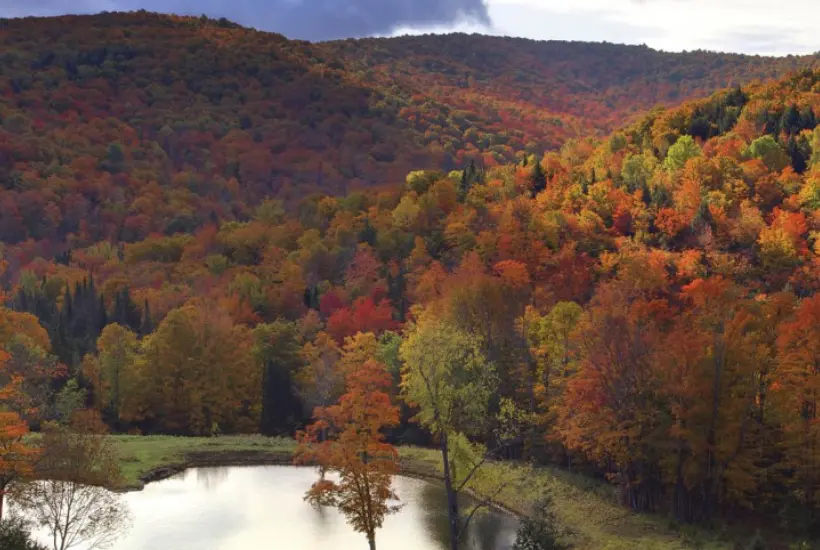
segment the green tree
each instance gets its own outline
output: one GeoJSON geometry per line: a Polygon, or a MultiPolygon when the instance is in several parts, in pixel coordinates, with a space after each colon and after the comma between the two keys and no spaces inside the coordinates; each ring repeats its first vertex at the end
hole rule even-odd
{"type": "Polygon", "coordinates": [[[791,163],[791,159],[785,150],[776,140],[772,135],[766,135],[754,140],[749,147],[749,155],[760,160],[772,171],[780,171],[791,163]]]}
{"type": "Polygon", "coordinates": [[[256,209],[254,217],[257,220],[273,225],[284,223],[286,213],[282,201],[278,199],[267,199],[260,204],[256,209]]]}
{"type": "Polygon", "coordinates": [[[294,379],[303,362],[299,355],[301,348],[298,341],[298,327],[295,323],[280,319],[272,323],[258,325],[253,332],[254,345],[253,353],[262,371],[262,407],[260,425],[263,434],[290,434],[301,418],[302,405],[294,390],[294,379]]]}
{"type": "Polygon", "coordinates": [[[533,198],[546,189],[547,183],[546,175],[541,164],[540,160],[536,159],[530,177],[530,183],[533,198]]]}
{"type": "Polygon", "coordinates": [[[87,396],[87,390],[80,388],[79,384],[75,378],[71,378],[57,394],[55,401],[55,406],[58,422],[62,424],[67,424],[70,420],[74,412],[85,407],[87,396]]]}
{"type": "Polygon", "coordinates": [[[624,158],[621,170],[621,177],[624,184],[630,192],[634,192],[646,188],[652,177],[657,161],[653,155],[637,155],[633,154],[624,158]]]}
{"type": "Polygon", "coordinates": [[[108,147],[105,159],[101,162],[100,167],[105,170],[111,173],[117,173],[125,169],[126,157],[121,144],[117,143],[111,143],[108,147]]]}
{"type": "Polygon", "coordinates": [[[425,193],[433,183],[443,178],[444,177],[442,173],[435,171],[416,170],[409,173],[406,178],[406,183],[407,189],[415,192],[419,194],[425,193]]]}
{"type": "Polygon", "coordinates": [[[476,451],[465,435],[480,433],[488,421],[488,405],[494,389],[496,376],[493,365],[486,360],[481,351],[481,343],[479,339],[430,314],[421,316],[418,323],[410,328],[400,350],[403,366],[402,392],[405,400],[419,408],[418,420],[435,436],[441,453],[447,501],[451,550],[459,550],[464,524],[459,504],[459,494],[477,473],[483,460],[475,460],[476,451]],[[465,461],[472,463],[468,470],[459,472],[465,461]]]}
{"type": "Polygon", "coordinates": [[[701,151],[699,147],[692,137],[688,135],[681,136],[669,149],[666,158],[664,161],[664,168],[669,171],[681,170],[689,159],[697,157],[701,155],[701,151]]]}
{"type": "Polygon", "coordinates": [[[134,381],[134,371],[138,356],[140,345],[136,334],[129,329],[119,324],[114,323],[106,326],[97,342],[98,355],[87,357],[84,362],[84,373],[94,386],[94,397],[95,405],[114,426],[119,426],[125,397],[134,381]]]}

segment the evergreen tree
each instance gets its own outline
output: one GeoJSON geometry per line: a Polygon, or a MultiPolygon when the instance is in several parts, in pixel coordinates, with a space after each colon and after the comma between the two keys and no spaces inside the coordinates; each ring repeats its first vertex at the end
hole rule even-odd
{"type": "Polygon", "coordinates": [[[295,323],[280,319],[272,323],[258,325],[254,330],[254,355],[263,368],[262,397],[262,412],[260,420],[260,432],[269,435],[291,434],[293,429],[301,424],[302,405],[295,391],[294,377],[302,363],[299,355],[298,328],[295,323]]]}
{"type": "Polygon", "coordinates": [[[97,326],[100,331],[108,324],[108,316],[106,310],[104,300],[104,298],[100,293],[99,298],[97,326]]]}
{"type": "Polygon", "coordinates": [[[408,306],[406,295],[406,288],[405,267],[401,263],[398,268],[395,277],[389,269],[387,274],[388,294],[391,302],[395,307],[398,313],[398,320],[403,323],[406,319],[406,315],[408,306]]]}
{"type": "Polygon", "coordinates": [[[484,173],[476,167],[475,162],[471,160],[470,164],[463,169],[461,177],[458,187],[458,192],[459,200],[463,202],[472,187],[478,183],[483,183],[484,173]]]}
{"type": "Polygon", "coordinates": [[[809,160],[811,157],[811,149],[808,143],[802,139],[796,139],[795,136],[790,136],[787,142],[786,147],[787,152],[791,159],[791,164],[794,170],[799,174],[804,173],[807,168],[809,160]]]}
{"type": "Polygon", "coordinates": [[[458,191],[458,198],[460,202],[463,202],[469,190],[469,184],[468,180],[467,169],[465,168],[462,172],[459,183],[457,191],[458,191]]]}
{"type": "Polygon", "coordinates": [[[817,122],[816,117],[813,110],[811,106],[807,105],[801,110],[799,120],[799,126],[801,130],[809,129],[813,129],[817,126],[817,122]]]}
{"type": "Polygon", "coordinates": [[[533,167],[530,178],[532,196],[535,197],[546,189],[547,182],[546,175],[540,161],[536,160],[533,167]]]}
{"type": "Polygon", "coordinates": [[[128,287],[125,287],[116,294],[109,322],[116,323],[128,328],[134,332],[138,332],[142,324],[142,317],[137,306],[132,299],[128,287]]]}
{"type": "Polygon", "coordinates": [[[304,293],[304,302],[305,306],[309,309],[319,310],[319,294],[318,289],[316,285],[311,285],[306,287],[304,293]]]}
{"type": "Polygon", "coordinates": [[[376,229],[373,227],[368,218],[365,218],[363,227],[359,235],[359,242],[365,242],[371,246],[376,246],[377,233],[376,229]]]}
{"type": "Polygon", "coordinates": [[[154,324],[151,315],[149,303],[145,299],[143,310],[142,321],[139,330],[139,336],[144,337],[152,333],[154,329],[154,324]]]}
{"type": "Polygon", "coordinates": [[[780,122],[780,130],[790,135],[794,135],[800,131],[800,114],[795,105],[791,104],[784,112],[780,122]]]}

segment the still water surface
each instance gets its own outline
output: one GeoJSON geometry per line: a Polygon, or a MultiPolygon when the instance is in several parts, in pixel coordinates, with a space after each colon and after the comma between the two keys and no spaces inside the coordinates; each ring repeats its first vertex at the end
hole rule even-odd
{"type": "MultiPolygon", "coordinates": [[[[353,531],[335,509],[324,508],[317,510],[303,500],[303,495],[317,476],[314,468],[286,466],[195,468],[168,479],[147,485],[144,490],[123,495],[131,517],[131,527],[111,550],[367,550],[367,542],[364,536],[353,531]]],[[[400,512],[387,518],[383,527],[377,534],[377,549],[382,550],[446,550],[447,525],[444,491],[440,486],[413,478],[396,477],[394,487],[404,506],[400,512]]],[[[470,534],[472,550],[509,550],[514,540],[518,521],[513,517],[497,511],[475,517],[470,534]]]]}

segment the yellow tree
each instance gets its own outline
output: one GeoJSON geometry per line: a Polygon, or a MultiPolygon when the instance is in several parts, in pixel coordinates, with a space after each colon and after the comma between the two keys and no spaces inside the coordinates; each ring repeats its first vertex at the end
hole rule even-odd
{"type": "Polygon", "coordinates": [[[225,310],[208,301],[195,299],[169,313],[156,330],[144,343],[144,367],[141,374],[146,401],[143,405],[147,419],[164,431],[202,435],[210,435],[220,430],[237,431],[251,431],[257,429],[261,405],[261,371],[253,355],[253,342],[251,330],[243,325],[236,325],[225,310]]]}
{"type": "MultiPolygon", "coordinates": [[[[535,308],[528,307],[522,319],[523,327],[535,366],[533,380],[533,412],[538,416],[538,423],[532,431],[534,436],[540,427],[544,436],[555,420],[555,408],[557,399],[563,392],[563,387],[570,374],[570,363],[575,350],[571,336],[583,313],[581,306],[573,302],[558,302],[547,315],[541,316],[535,308]]],[[[534,449],[536,442],[531,440],[530,444],[534,449]]]]}
{"type": "Polygon", "coordinates": [[[375,358],[378,352],[378,343],[375,335],[371,332],[364,333],[360,332],[352,336],[345,338],[345,342],[339,363],[340,371],[345,374],[357,368],[368,360],[375,358]]]}
{"type": "Polygon", "coordinates": [[[94,386],[95,407],[109,417],[115,426],[119,425],[126,396],[136,391],[134,382],[139,350],[139,344],[136,334],[127,328],[115,323],[106,326],[97,341],[98,356],[86,357],[83,366],[84,375],[94,386]]]}
{"type": "Polygon", "coordinates": [[[0,385],[9,384],[16,378],[19,382],[19,386],[14,394],[14,398],[6,401],[8,408],[20,414],[22,418],[37,425],[41,420],[49,415],[49,408],[52,402],[54,381],[67,375],[65,366],[59,363],[54,355],[50,354],[51,346],[48,334],[34,315],[14,311],[2,306],[3,295],[0,293],[0,347],[7,355],[3,371],[0,375],[0,385]]]}
{"type": "Polygon", "coordinates": [[[387,515],[397,509],[388,502],[397,498],[391,487],[393,477],[398,471],[396,448],[384,441],[383,429],[397,425],[399,418],[398,408],[390,402],[389,391],[391,380],[386,367],[375,361],[369,360],[347,372],[345,393],[336,405],[317,408],[314,414],[316,421],[297,437],[300,443],[297,453],[297,460],[320,465],[323,469],[338,472],[339,480],[334,482],[323,475],[309,490],[306,499],[317,505],[335,506],[345,515],[354,529],[366,535],[371,550],[376,548],[375,535],[387,515]]]}

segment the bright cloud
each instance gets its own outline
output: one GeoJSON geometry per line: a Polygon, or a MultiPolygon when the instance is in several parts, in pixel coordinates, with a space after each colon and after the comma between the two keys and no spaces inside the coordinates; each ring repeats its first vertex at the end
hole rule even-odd
{"type": "Polygon", "coordinates": [[[49,15],[72,12],[91,13],[102,10],[145,9],[226,17],[243,24],[300,38],[322,39],[346,36],[386,35],[414,32],[446,32],[456,30],[543,39],[598,41],[647,45],[669,51],[703,49],[778,55],[820,52],[820,33],[816,32],[820,13],[819,0],[613,0],[198,0],[0,0],[0,16],[49,15]]]}

